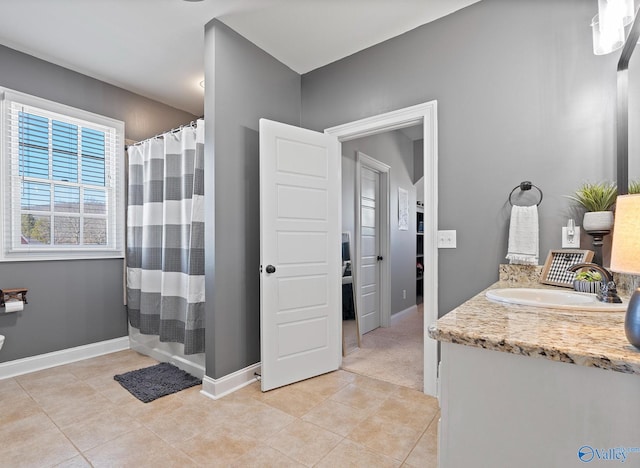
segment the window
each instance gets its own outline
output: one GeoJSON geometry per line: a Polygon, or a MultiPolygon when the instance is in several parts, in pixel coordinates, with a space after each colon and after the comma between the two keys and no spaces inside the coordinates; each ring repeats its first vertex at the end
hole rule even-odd
{"type": "Polygon", "coordinates": [[[3,93],[2,108],[2,195],[3,199],[2,260],[12,260],[123,256],[124,226],[124,184],[123,123],[118,121],[30,96],[0,88],[3,93]]]}

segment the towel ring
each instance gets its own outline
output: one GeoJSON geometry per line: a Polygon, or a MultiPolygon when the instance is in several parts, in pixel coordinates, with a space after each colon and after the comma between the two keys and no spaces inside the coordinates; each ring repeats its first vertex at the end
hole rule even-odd
{"type": "Polygon", "coordinates": [[[527,191],[535,188],[539,193],[540,198],[536,206],[538,206],[541,204],[543,197],[543,193],[540,188],[533,184],[529,181],[524,181],[515,187],[514,187],[510,194],[508,200],[513,207],[512,196],[517,189],[519,189],[522,191],[527,191]]]}

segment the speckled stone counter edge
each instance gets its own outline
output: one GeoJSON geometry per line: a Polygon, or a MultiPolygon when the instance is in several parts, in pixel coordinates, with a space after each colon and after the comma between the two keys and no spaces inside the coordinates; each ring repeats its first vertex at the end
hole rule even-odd
{"type": "MultiPolygon", "coordinates": [[[[429,327],[428,334],[432,339],[486,349],[540,358],[632,374],[640,374],[640,351],[629,344],[624,335],[624,312],[613,313],[573,312],[490,302],[485,296],[485,290],[441,318],[429,327]]],[[[489,288],[504,287],[549,287],[538,283],[542,267],[526,267],[510,265],[500,265],[500,281],[489,288]]],[[[638,277],[619,275],[615,279],[625,283],[620,292],[625,292],[638,285],[638,277]]]]}

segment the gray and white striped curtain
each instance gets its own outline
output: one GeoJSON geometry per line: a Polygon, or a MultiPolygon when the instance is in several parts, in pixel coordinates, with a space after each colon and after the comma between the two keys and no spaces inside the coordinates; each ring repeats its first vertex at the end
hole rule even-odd
{"type": "Polygon", "coordinates": [[[158,335],[162,342],[178,342],[184,344],[184,354],[203,353],[205,345],[204,289],[204,120],[198,120],[196,128],[190,127],[129,147],[129,170],[127,232],[127,305],[130,324],[144,334],[158,335]]]}

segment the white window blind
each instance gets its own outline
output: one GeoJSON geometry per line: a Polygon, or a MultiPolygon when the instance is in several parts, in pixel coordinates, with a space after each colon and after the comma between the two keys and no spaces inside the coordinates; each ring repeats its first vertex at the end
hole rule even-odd
{"type": "Polygon", "coordinates": [[[122,256],[124,247],[124,184],[123,123],[118,121],[23,94],[5,90],[2,105],[2,165],[3,227],[2,232],[3,260],[53,258],[57,259],[104,256],[122,256]]]}

